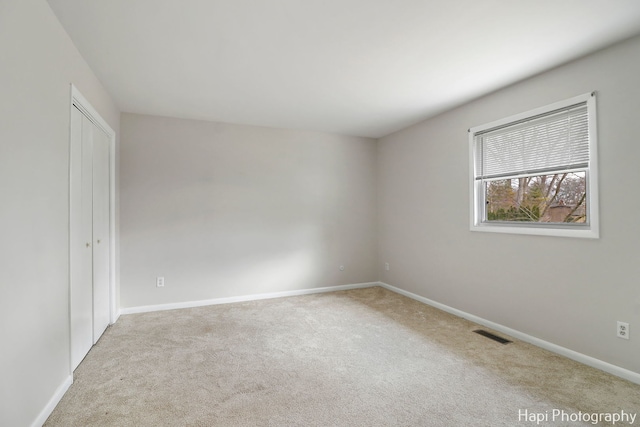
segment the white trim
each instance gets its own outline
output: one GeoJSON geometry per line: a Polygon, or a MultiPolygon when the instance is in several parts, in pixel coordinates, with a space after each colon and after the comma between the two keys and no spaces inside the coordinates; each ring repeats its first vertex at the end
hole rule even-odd
{"type": "Polygon", "coordinates": [[[109,222],[110,232],[110,266],[109,270],[110,314],[110,324],[115,323],[119,315],[116,299],[116,282],[115,284],[116,268],[115,264],[116,258],[116,247],[115,218],[116,214],[115,205],[116,198],[115,193],[115,177],[116,173],[115,166],[115,153],[116,133],[72,83],[71,86],[71,108],[76,107],[92,122],[102,130],[109,137],[110,163],[110,218],[109,222]]]}
{"type": "Polygon", "coordinates": [[[31,425],[31,427],[41,427],[46,421],[62,398],[73,382],[73,376],[70,374],[56,390],[49,401],[45,406],[31,425]]]}
{"type": "Polygon", "coordinates": [[[496,323],[465,312],[390,285],[379,281],[379,285],[389,290],[434,307],[441,310],[505,334],[581,363],[606,372],[640,385],[640,374],[595,358],[532,336],[496,323]]]}
{"type": "Polygon", "coordinates": [[[518,234],[586,238],[599,238],[599,212],[598,181],[596,100],[595,91],[577,96],[545,106],[468,129],[469,133],[470,212],[470,231],[518,234]],[[564,226],[556,224],[535,223],[528,226],[513,224],[506,224],[502,225],[483,223],[481,219],[483,212],[482,182],[475,179],[476,173],[475,166],[475,135],[481,131],[498,127],[563,108],[586,102],[589,121],[589,166],[587,170],[587,203],[589,226],[564,226]]]}
{"type": "Polygon", "coordinates": [[[368,283],[351,284],[325,287],[285,291],[269,293],[256,294],[232,297],[228,297],[204,300],[184,302],[122,308],[120,312],[124,315],[129,314],[141,313],[159,311],[206,306],[266,299],[304,295],[322,293],[345,290],[365,288],[379,286],[380,282],[366,282],[368,283]]]}
{"type": "Polygon", "coordinates": [[[599,235],[598,231],[593,228],[593,222],[590,229],[569,228],[568,226],[564,228],[542,227],[530,226],[532,227],[519,227],[511,224],[499,225],[494,225],[480,224],[471,226],[471,231],[478,232],[487,232],[507,234],[516,234],[529,235],[548,236],[563,237],[586,238],[597,239],[599,235]]]}
{"type": "Polygon", "coordinates": [[[589,120],[589,131],[590,139],[589,148],[590,152],[589,169],[586,182],[587,188],[588,203],[587,208],[589,211],[589,219],[592,238],[599,238],[599,187],[598,183],[599,179],[598,159],[597,150],[598,143],[597,124],[597,112],[596,95],[594,91],[591,97],[587,100],[587,104],[589,120]]]}
{"type": "Polygon", "coordinates": [[[97,126],[111,138],[115,138],[115,132],[93,107],[89,101],[85,98],[75,86],[76,85],[71,84],[71,89],[72,105],[74,105],[88,118],[97,126]]]}

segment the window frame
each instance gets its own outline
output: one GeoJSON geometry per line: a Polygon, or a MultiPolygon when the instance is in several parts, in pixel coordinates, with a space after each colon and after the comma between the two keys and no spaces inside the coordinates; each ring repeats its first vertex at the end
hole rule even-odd
{"type": "Polygon", "coordinates": [[[470,210],[470,230],[484,232],[587,238],[599,238],[598,170],[597,153],[596,98],[596,92],[591,92],[518,114],[477,126],[469,129],[470,210]],[[588,224],[563,223],[519,222],[486,222],[484,185],[484,180],[480,179],[476,180],[476,134],[492,129],[505,126],[575,105],[580,103],[586,103],[587,109],[589,137],[589,161],[586,169],[586,209],[588,224]]]}

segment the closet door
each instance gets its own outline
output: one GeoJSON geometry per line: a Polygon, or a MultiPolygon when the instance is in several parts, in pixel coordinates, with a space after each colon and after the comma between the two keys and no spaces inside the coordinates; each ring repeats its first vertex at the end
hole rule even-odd
{"type": "Polygon", "coordinates": [[[109,257],[110,249],[109,216],[110,212],[109,199],[110,187],[109,172],[110,168],[109,161],[109,141],[107,135],[94,126],[93,137],[93,261],[93,343],[96,343],[109,324],[109,257]]]}
{"type": "Polygon", "coordinates": [[[70,214],[71,227],[70,236],[70,259],[71,263],[70,276],[71,364],[74,371],[108,326],[110,319],[110,228],[110,149],[108,136],[81,112],[73,107],[71,117],[70,193],[71,197],[70,214]]]}
{"type": "Polygon", "coordinates": [[[70,278],[71,356],[72,369],[76,368],[90,349],[93,343],[93,258],[93,218],[93,181],[92,150],[93,124],[77,109],[73,107],[71,121],[71,183],[70,190],[71,194],[70,219],[72,224],[70,238],[71,244],[70,254],[71,267],[70,278]]]}

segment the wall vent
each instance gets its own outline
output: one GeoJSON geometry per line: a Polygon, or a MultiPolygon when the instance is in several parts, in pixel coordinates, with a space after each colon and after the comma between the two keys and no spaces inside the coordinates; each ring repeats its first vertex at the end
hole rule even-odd
{"type": "Polygon", "coordinates": [[[513,342],[511,341],[484,330],[479,329],[472,331],[478,334],[493,340],[502,344],[507,344],[513,342]]]}

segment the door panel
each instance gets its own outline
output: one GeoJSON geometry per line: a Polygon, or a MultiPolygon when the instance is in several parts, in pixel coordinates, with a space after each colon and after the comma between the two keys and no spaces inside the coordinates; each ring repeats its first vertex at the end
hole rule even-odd
{"type": "Polygon", "coordinates": [[[109,169],[109,141],[107,135],[94,126],[93,137],[93,342],[96,343],[109,324],[109,259],[110,249],[109,216],[110,212],[109,199],[110,194],[109,169]]]}
{"type": "Polygon", "coordinates": [[[93,297],[92,284],[93,280],[92,265],[92,191],[92,143],[93,125],[78,109],[72,108],[70,172],[71,176],[70,185],[71,198],[70,215],[71,224],[78,224],[79,227],[71,227],[70,240],[71,244],[70,255],[71,259],[70,296],[71,337],[71,355],[72,369],[76,368],[90,349],[93,343],[93,297]]]}

